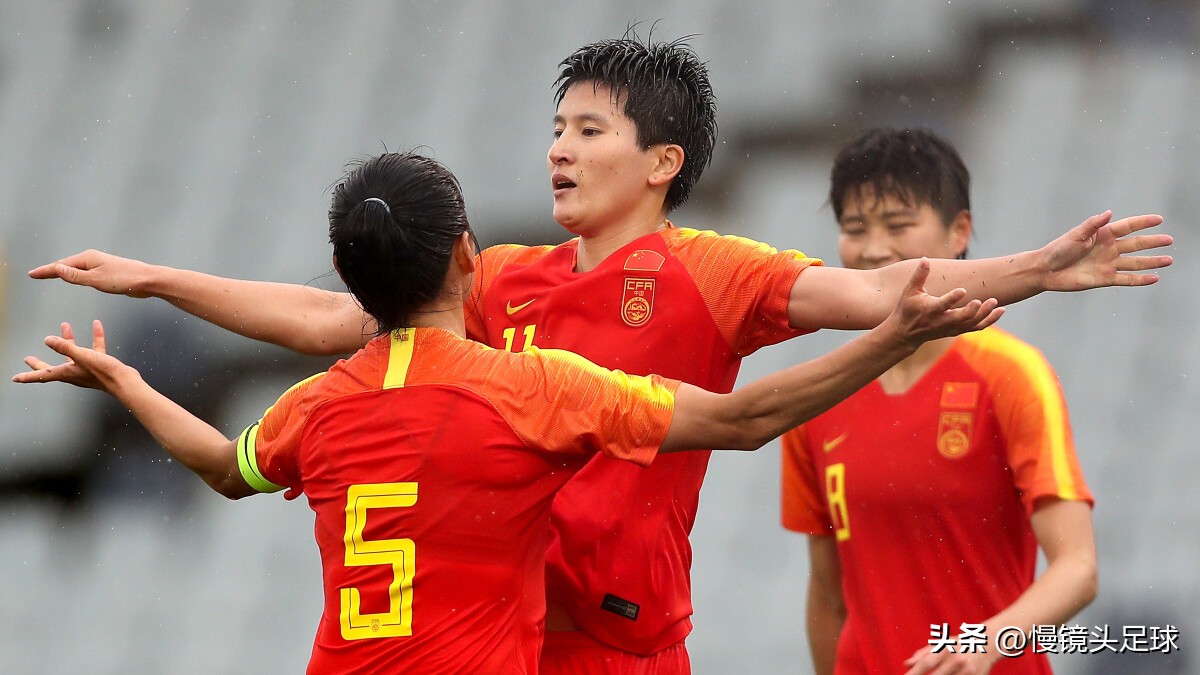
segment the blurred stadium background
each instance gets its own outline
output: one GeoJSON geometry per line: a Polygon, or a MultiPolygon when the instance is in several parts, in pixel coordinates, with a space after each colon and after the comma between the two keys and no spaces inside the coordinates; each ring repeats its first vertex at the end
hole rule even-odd
{"type": "MultiPolygon", "coordinates": [[[[105,319],[115,351],[161,389],[232,435],[258,416],[287,385],[329,364],[224,334],[157,301],[133,301],[25,277],[31,267],[88,248],[231,276],[335,286],[325,235],[328,192],[347,160],[388,149],[423,147],[459,174],[482,243],[563,241],[552,218],[543,157],[551,137],[552,83],[559,59],[586,42],[620,35],[632,21],[661,39],[688,35],[710,67],[720,106],[721,139],[713,165],[675,222],[799,248],[836,265],[835,228],[824,202],[828,166],[838,145],[868,125],[927,125],[958,143],[974,176],[977,257],[1035,247],[1094,212],[1163,213],[1180,263],[1153,289],[1041,297],[1012,309],[1003,326],[1041,347],[1058,370],[1071,405],[1080,457],[1094,491],[1102,583],[1099,599],[1074,622],[1090,626],[1179,626],[1182,651],[1171,655],[1065,656],[1054,660],[1061,673],[1197,672],[1195,607],[1200,604],[1200,486],[1194,426],[1200,407],[1200,347],[1194,238],[1200,231],[1200,58],[1200,12],[1194,0],[848,0],[833,2],[405,2],[6,0],[0,4],[0,243],[3,258],[0,352],[11,373],[66,319],[85,331],[91,318],[105,319]]],[[[320,605],[320,574],[308,508],[273,496],[228,503],[167,460],[126,413],[95,392],[8,384],[0,388],[0,669],[13,673],[299,672],[306,662],[320,605]]],[[[694,534],[696,629],[688,642],[697,674],[809,672],[802,611],[808,564],[805,542],[777,525],[778,453],[776,443],[755,455],[714,457],[694,534]]],[[[743,367],[743,379],[816,355],[849,337],[827,331],[756,355],[743,367]]]]}

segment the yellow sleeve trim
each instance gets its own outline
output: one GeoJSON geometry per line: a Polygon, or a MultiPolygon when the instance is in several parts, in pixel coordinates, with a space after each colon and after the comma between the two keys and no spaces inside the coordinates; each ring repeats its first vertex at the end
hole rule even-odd
{"type": "Polygon", "coordinates": [[[1048,448],[1057,496],[1065,500],[1082,500],[1072,472],[1068,444],[1066,439],[1068,423],[1065,412],[1065,405],[1053,370],[1037,350],[996,327],[981,332],[963,335],[966,340],[991,353],[1011,358],[1026,375],[1042,408],[1044,441],[1048,448]]]}
{"type": "Polygon", "coordinates": [[[1064,408],[1057,384],[1048,369],[1034,365],[1029,371],[1043,409],[1043,414],[1046,421],[1046,431],[1050,448],[1053,471],[1059,496],[1065,500],[1076,500],[1080,498],[1073,480],[1067,453],[1065,438],[1066,423],[1063,412],[1064,408]]]}
{"type": "Polygon", "coordinates": [[[260,422],[255,422],[245,429],[239,437],[237,445],[237,456],[240,473],[249,486],[261,493],[271,493],[283,490],[284,486],[277,485],[265,478],[257,464],[256,445],[256,440],[260,422]]]}
{"type": "Polygon", "coordinates": [[[674,411],[675,391],[658,385],[648,376],[632,376],[619,369],[610,370],[597,365],[583,357],[570,351],[555,349],[539,349],[531,346],[530,352],[540,352],[544,357],[569,363],[574,367],[616,383],[624,390],[633,392],[637,397],[648,400],[657,407],[674,411]]]}

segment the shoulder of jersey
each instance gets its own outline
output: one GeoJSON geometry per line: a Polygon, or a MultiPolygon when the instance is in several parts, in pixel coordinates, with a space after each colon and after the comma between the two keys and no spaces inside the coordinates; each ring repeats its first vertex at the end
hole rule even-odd
{"type": "Polygon", "coordinates": [[[431,361],[424,360],[430,358],[427,354],[416,352],[422,360],[421,376],[413,379],[425,382],[427,378],[450,381],[465,376],[469,379],[474,375],[479,375],[486,379],[492,375],[489,365],[481,371],[477,368],[484,364],[493,364],[504,363],[511,367],[527,362],[522,359],[528,356],[526,352],[512,352],[501,349],[496,349],[484,343],[465,339],[459,341],[447,352],[435,351],[431,361]],[[436,364],[431,370],[429,364],[436,364]]]}
{"type": "Polygon", "coordinates": [[[711,230],[699,230],[691,228],[681,227],[671,227],[660,231],[664,239],[668,242],[679,242],[681,243],[693,241],[699,238],[714,237],[722,236],[711,230]]]}
{"type": "MultiPolygon", "coordinates": [[[[501,244],[488,247],[482,251],[481,256],[489,258],[501,258],[508,262],[531,262],[539,259],[557,248],[557,246],[547,245],[530,246],[515,244],[501,244]]],[[[562,246],[567,244],[559,244],[562,246]]]]}
{"type": "Polygon", "coordinates": [[[1033,368],[1044,369],[1050,367],[1044,356],[1037,348],[996,326],[992,326],[981,331],[963,334],[960,338],[964,347],[964,357],[970,362],[995,364],[991,367],[998,373],[1018,371],[1023,372],[1033,368]]]}
{"type": "Polygon", "coordinates": [[[694,245],[713,247],[721,246],[723,250],[731,250],[740,247],[755,249],[768,254],[776,253],[777,249],[768,244],[737,235],[722,234],[712,230],[699,230],[687,228],[672,228],[663,231],[665,239],[669,246],[683,247],[694,245]]]}
{"type": "Polygon", "coordinates": [[[331,371],[317,373],[294,384],[279,398],[281,399],[289,395],[302,398],[310,398],[314,396],[319,396],[323,385],[327,382],[326,377],[331,371]]]}
{"type": "Polygon", "coordinates": [[[699,230],[688,228],[671,227],[660,232],[669,255],[677,257],[686,258],[709,251],[716,244],[722,241],[724,237],[716,232],[709,230],[699,230]]]}

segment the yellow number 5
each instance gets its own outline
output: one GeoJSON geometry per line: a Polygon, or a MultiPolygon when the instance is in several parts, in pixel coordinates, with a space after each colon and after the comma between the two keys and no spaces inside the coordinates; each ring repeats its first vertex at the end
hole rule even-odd
{"type": "Polygon", "coordinates": [[[827,500],[829,504],[831,517],[835,531],[837,541],[847,541],[850,537],[850,529],[845,489],[845,463],[837,463],[828,466],[825,473],[826,491],[827,500]]]}
{"type": "Polygon", "coordinates": [[[415,571],[415,545],[411,539],[406,538],[365,541],[363,535],[369,509],[411,507],[417,502],[417,483],[412,482],[351,485],[348,491],[346,508],[345,551],[345,563],[346,567],[390,564],[393,569],[393,580],[389,586],[389,612],[363,615],[360,611],[361,603],[359,588],[340,588],[341,636],[348,640],[404,636],[412,635],[412,584],[415,571]]]}

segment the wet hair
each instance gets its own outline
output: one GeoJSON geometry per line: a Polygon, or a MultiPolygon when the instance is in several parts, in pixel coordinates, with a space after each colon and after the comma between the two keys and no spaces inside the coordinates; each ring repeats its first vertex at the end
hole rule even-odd
{"type": "Polygon", "coordinates": [[[340,274],[351,294],[378,323],[378,335],[407,326],[412,315],[437,297],[442,290],[456,241],[463,232],[470,231],[460,185],[454,175],[438,161],[412,153],[387,153],[350,164],[354,167],[334,189],[329,214],[329,235],[340,274]]]}
{"type": "Polygon", "coordinates": [[[641,42],[631,28],[623,38],[606,40],[589,44],[577,50],[559,64],[562,68],[556,82],[555,105],[560,104],[567,91],[576,84],[591,83],[593,87],[608,86],[618,104],[623,103],[622,113],[637,126],[637,143],[644,149],[660,144],[677,144],[684,149],[684,165],[669,187],[665,202],[666,209],[671,212],[687,201],[692,189],[711,160],[717,134],[716,103],[706,68],[684,37],[670,42],[641,42]]]}
{"type": "Polygon", "coordinates": [[[968,170],[954,147],[931,131],[919,129],[876,128],[863,133],[839,152],[831,170],[829,200],[836,218],[840,223],[846,197],[860,195],[866,187],[878,198],[891,195],[910,207],[928,205],[937,210],[947,228],[960,211],[970,210],[970,178],[968,170]]]}

